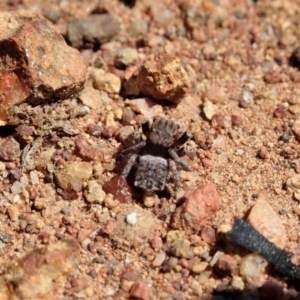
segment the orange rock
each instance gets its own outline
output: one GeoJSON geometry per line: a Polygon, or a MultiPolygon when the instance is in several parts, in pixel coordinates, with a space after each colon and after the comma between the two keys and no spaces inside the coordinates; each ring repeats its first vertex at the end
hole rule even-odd
{"type": "Polygon", "coordinates": [[[19,12],[6,12],[0,13],[0,75],[1,79],[0,88],[0,120],[3,126],[7,118],[6,114],[7,110],[16,105],[27,101],[31,101],[35,103],[44,101],[54,97],[63,99],[68,98],[82,89],[85,81],[86,67],[80,53],[67,45],[62,36],[56,33],[50,22],[37,14],[31,12],[21,11],[19,12]]]}
{"type": "Polygon", "coordinates": [[[182,228],[189,231],[198,231],[205,225],[209,225],[215,214],[219,208],[220,198],[217,192],[215,184],[209,184],[200,189],[190,192],[186,192],[185,195],[186,200],[181,207],[177,208],[175,212],[172,217],[172,226],[175,228],[182,228]]]}
{"type": "Polygon", "coordinates": [[[184,96],[188,91],[191,85],[190,80],[179,59],[165,54],[159,54],[155,56],[151,54],[141,67],[139,73],[137,77],[137,83],[142,93],[153,98],[157,100],[168,100],[176,104],[180,102],[184,96]]]}
{"type": "Polygon", "coordinates": [[[132,286],[130,290],[130,296],[135,298],[137,299],[146,300],[150,299],[150,294],[149,289],[146,284],[140,281],[136,281],[132,286]]]}

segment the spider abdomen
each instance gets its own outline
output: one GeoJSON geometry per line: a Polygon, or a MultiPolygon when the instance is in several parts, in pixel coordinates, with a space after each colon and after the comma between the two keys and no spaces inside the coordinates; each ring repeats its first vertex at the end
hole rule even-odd
{"type": "Polygon", "coordinates": [[[168,161],[161,157],[157,157],[150,155],[142,155],[139,160],[139,167],[136,174],[134,185],[148,192],[163,191],[165,187],[168,170],[168,161]]]}

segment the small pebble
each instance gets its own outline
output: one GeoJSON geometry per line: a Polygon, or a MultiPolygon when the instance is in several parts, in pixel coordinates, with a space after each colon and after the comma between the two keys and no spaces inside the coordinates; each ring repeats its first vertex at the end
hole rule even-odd
{"type": "Polygon", "coordinates": [[[217,262],[214,266],[214,270],[219,274],[222,276],[226,276],[230,275],[232,276],[235,272],[236,274],[237,265],[237,261],[231,256],[227,254],[224,254],[220,256],[217,262]]]}
{"type": "Polygon", "coordinates": [[[5,163],[1,161],[0,162],[0,171],[4,171],[6,168],[5,163]]]}
{"type": "Polygon", "coordinates": [[[154,261],[153,259],[152,266],[155,267],[160,267],[162,265],[166,258],[166,253],[162,251],[163,252],[160,252],[156,255],[154,261]]]}
{"type": "Polygon", "coordinates": [[[254,98],[252,93],[246,90],[245,89],[242,93],[242,98],[240,102],[241,107],[246,108],[247,108],[252,104],[253,100],[253,98],[254,98]]]}
{"type": "Polygon", "coordinates": [[[91,233],[91,230],[90,229],[82,228],[78,230],[77,239],[80,244],[81,243],[84,241],[88,242],[87,243],[86,245],[90,243],[92,241],[88,239],[90,238],[89,237],[91,233]]]}
{"type": "Polygon", "coordinates": [[[123,115],[123,111],[121,107],[119,107],[113,111],[114,115],[114,118],[119,121],[122,120],[123,115]]]}
{"type": "Polygon", "coordinates": [[[114,126],[111,126],[107,127],[103,130],[102,135],[102,137],[106,138],[106,139],[110,138],[114,136],[118,133],[118,127],[114,126]]]}
{"type": "Polygon", "coordinates": [[[242,290],[244,289],[245,285],[244,281],[243,281],[242,277],[238,276],[233,276],[231,283],[231,286],[237,289],[242,290]]]}
{"type": "Polygon", "coordinates": [[[95,178],[96,178],[100,177],[103,173],[104,169],[101,163],[99,162],[98,162],[94,164],[93,167],[93,173],[95,178]]]}
{"type": "Polygon", "coordinates": [[[130,124],[133,119],[134,121],[134,119],[136,115],[130,107],[126,107],[125,109],[124,107],[123,113],[122,120],[125,125],[130,124]]]}
{"type": "Polygon", "coordinates": [[[217,234],[219,235],[226,234],[231,230],[231,226],[228,224],[220,224],[217,230],[217,234]]]}
{"type": "Polygon", "coordinates": [[[19,194],[18,194],[14,196],[12,200],[12,203],[18,203],[20,199],[21,199],[19,194]]]}
{"type": "Polygon", "coordinates": [[[20,214],[19,209],[20,208],[16,205],[10,205],[7,210],[10,220],[14,222],[18,220],[20,214]]]}
{"type": "Polygon", "coordinates": [[[126,48],[119,49],[116,56],[116,65],[119,67],[126,67],[133,64],[137,61],[138,57],[138,52],[135,48],[131,48],[130,47],[126,48]]]}
{"type": "Polygon", "coordinates": [[[115,126],[116,124],[114,118],[114,113],[111,111],[109,111],[106,115],[105,126],[108,127],[115,126]]]}
{"type": "Polygon", "coordinates": [[[148,287],[144,282],[138,281],[132,285],[132,286],[129,293],[130,295],[130,299],[133,298],[133,299],[150,300],[150,292],[148,287]]]}
{"type": "Polygon", "coordinates": [[[236,150],[236,155],[238,156],[242,156],[244,154],[244,150],[240,148],[236,150]]]}
{"type": "Polygon", "coordinates": [[[178,240],[174,241],[170,248],[170,253],[176,257],[179,258],[187,258],[189,259],[194,257],[194,254],[190,246],[190,245],[189,241],[185,240],[178,240]]]}
{"type": "Polygon", "coordinates": [[[66,215],[70,214],[71,210],[70,206],[65,206],[59,211],[63,214],[66,215]]]}
{"type": "Polygon", "coordinates": [[[208,244],[204,244],[203,246],[197,246],[193,248],[193,252],[195,255],[200,257],[201,255],[201,257],[207,253],[209,252],[209,248],[208,244]]]}
{"type": "Polygon", "coordinates": [[[153,249],[158,249],[163,247],[163,242],[162,238],[158,236],[155,236],[149,241],[153,249]]]}
{"type": "Polygon", "coordinates": [[[126,101],[130,106],[132,110],[143,115],[146,118],[152,118],[162,112],[162,106],[157,104],[149,99],[150,98],[138,98],[140,99],[135,99],[126,101]]]}
{"type": "Polygon", "coordinates": [[[85,200],[86,198],[87,202],[92,203],[102,204],[105,198],[106,194],[103,190],[101,185],[95,180],[92,180],[88,182],[87,187],[84,192],[85,200]]]}
{"type": "Polygon", "coordinates": [[[128,29],[128,33],[133,37],[137,39],[145,37],[144,36],[148,30],[148,23],[146,19],[138,19],[134,18],[130,24],[128,29]]]}
{"type": "Polygon", "coordinates": [[[11,241],[11,238],[9,234],[2,234],[4,235],[0,235],[0,239],[2,242],[7,244],[8,243],[11,241]]]}
{"type": "Polygon", "coordinates": [[[211,226],[204,226],[201,231],[201,237],[205,242],[209,244],[213,244],[216,240],[216,236],[215,231],[211,226]]]}
{"type": "Polygon", "coordinates": [[[219,259],[219,258],[225,253],[221,251],[217,251],[214,255],[211,261],[210,262],[210,266],[212,266],[212,267],[216,264],[219,259]]]}
{"type": "MultiPolygon", "coordinates": [[[[288,191],[292,191],[294,192],[298,190],[300,190],[300,175],[298,174],[293,175],[292,177],[288,178],[286,182],[286,186],[288,191]]],[[[300,200],[300,198],[298,198],[295,199],[300,200]]]]}
{"type": "Polygon", "coordinates": [[[126,222],[130,225],[135,225],[137,221],[137,213],[135,212],[133,212],[129,214],[126,216],[126,222]]]}
{"type": "Polygon", "coordinates": [[[96,137],[101,137],[103,130],[104,129],[100,126],[95,124],[88,124],[85,131],[90,135],[96,137]]]}
{"type": "MultiPolygon", "coordinates": [[[[106,127],[103,131],[102,136],[103,138],[108,139],[113,137],[117,135],[118,131],[118,127],[114,126],[109,126],[111,127],[106,127]]],[[[115,167],[114,163],[115,161],[115,159],[110,159],[113,157],[105,156],[106,163],[103,163],[103,167],[108,171],[112,171],[115,167]]]]}
{"type": "Polygon", "coordinates": [[[192,266],[192,271],[197,274],[199,274],[203,272],[208,266],[208,262],[204,261],[202,262],[201,262],[192,266]]]}
{"type": "Polygon", "coordinates": [[[199,276],[199,279],[198,280],[199,284],[203,284],[207,283],[209,278],[212,274],[212,271],[206,271],[202,272],[199,276]]]}
{"type": "MultiPolygon", "coordinates": [[[[17,160],[20,156],[20,146],[18,142],[13,138],[11,137],[6,138],[2,144],[1,142],[0,151],[0,159],[2,160],[11,162],[17,160]]],[[[9,103],[8,106],[9,108],[9,103]]]]}
{"type": "Polygon", "coordinates": [[[117,201],[119,200],[115,200],[113,195],[108,193],[108,195],[107,193],[104,199],[104,203],[107,208],[113,208],[117,206],[119,202],[117,201]]]}
{"type": "Polygon", "coordinates": [[[252,253],[243,258],[240,264],[240,274],[245,277],[257,277],[261,274],[264,273],[265,269],[268,264],[268,263],[264,258],[257,254],[253,253],[252,253]]]}
{"type": "Polygon", "coordinates": [[[166,241],[170,244],[177,240],[182,239],[186,238],[185,237],[185,231],[175,230],[171,230],[167,233],[166,241]]]}
{"type": "Polygon", "coordinates": [[[16,183],[15,181],[11,187],[11,189],[12,193],[17,194],[23,193],[22,192],[24,188],[24,186],[18,181],[16,181],[16,183]]]}
{"type": "Polygon", "coordinates": [[[203,105],[203,112],[205,116],[208,120],[211,120],[213,116],[216,112],[214,104],[211,101],[207,100],[206,100],[203,105]]]}
{"type": "Polygon", "coordinates": [[[104,70],[100,69],[93,69],[91,75],[93,79],[95,88],[101,91],[104,91],[108,93],[117,94],[120,92],[121,86],[121,81],[119,77],[114,74],[110,73],[106,73],[104,70]]]}
{"type": "Polygon", "coordinates": [[[29,184],[29,182],[28,177],[24,174],[23,174],[20,179],[21,184],[25,187],[29,184]]]}
{"type": "Polygon", "coordinates": [[[153,207],[156,203],[158,199],[158,196],[156,194],[152,194],[144,193],[143,196],[143,204],[147,207],[153,207]]]}
{"type": "Polygon", "coordinates": [[[168,260],[163,263],[162,269],[165,273],[166,272],[173,270],[176,267],[178,263],[178,259],[175,257],[170,257],[168,260]]]}
{"type": "Polygon", "coordinates": [[[223,90],[216,86],[214,86],[203,93],[203,98],[212,102],[212,103],[219,104],[223,104],[227,102],[228,102],[228,98],[227,94],[223,92],[223,90]]]}
{"type": "Polygon", "coordinates": [[[40,210],[42,210],[46,208],[48,203],[48,199],[46,198],[41,197],[37,198],[34,202],[34,205],[35,209],[40,210]]]}
{"type": "Polygon", "coordinates": [[[294,105],[289,106],[289,107],[288,111],[295,115],[299,113],[300,111],[300,105],[296,105],[298,104],[294,105]]]}
{"type": "Polygon", "coordinates": [[[268,150],[266,147],[263,147],[258,151],[257,156],[262,159],[266,159],[268,156],[269,151],[268,150]]]}
{"type": "Polygon", "coordinates": [[[34,185],[35,184],[39,184],[39,179],[38,175],[36,171],[31,171],[30,174],[31,183],[34,185]]]}

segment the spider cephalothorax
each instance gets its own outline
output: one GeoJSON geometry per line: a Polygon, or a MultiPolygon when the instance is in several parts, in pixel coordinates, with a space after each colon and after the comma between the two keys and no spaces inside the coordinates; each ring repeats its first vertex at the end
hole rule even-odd
{"type": "Polygon", "coordinates": [[[143,132],[147,139],[125,150],[121,153],[123,154],[136,152],[131,155],[121,175],[116,196],[117,196],[120,188],[123,184],[132,168],[136,163],[136,172],[134,182],[134,186],[139,188],[148,193],[151,193],[164,190],[165,188],[167,179],[171,179],[176,182],[179,182],[179,178],[176,163],[186,170],[191,170],[188,164],[178,156],[177,152],[182,145],[189,139],[190,135],[188,131],[181,133],[179,131],[179,125],[174,121],[170,119],[162,117],[155,117],[151,126],[149,120],[143,120],[142,127],[143,132]]]}

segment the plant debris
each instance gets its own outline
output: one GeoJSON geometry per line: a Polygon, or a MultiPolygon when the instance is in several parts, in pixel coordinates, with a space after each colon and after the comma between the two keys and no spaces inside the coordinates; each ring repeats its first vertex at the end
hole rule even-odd
{"type": "Polygon", "coordinates": [[[284,276],[292,280],[300,279],[300,267],[291,262],[292,253],[287,252],[277,247],[276,245],[269,241],[252,226],[249,223],[237,218],[234,222],[232,230],[228,234],[232,241],[241,246],[251,251],[259,254],[265,258],[269,262],[284,276]]]}

